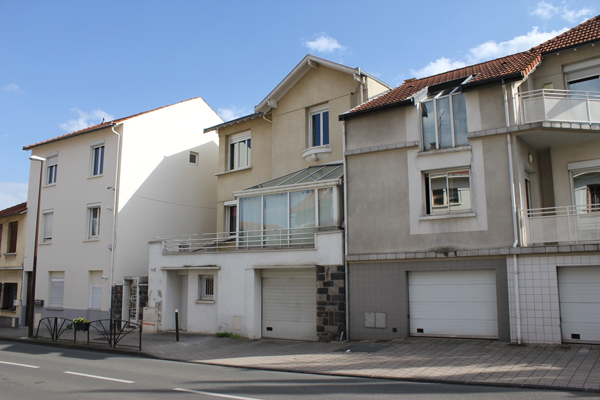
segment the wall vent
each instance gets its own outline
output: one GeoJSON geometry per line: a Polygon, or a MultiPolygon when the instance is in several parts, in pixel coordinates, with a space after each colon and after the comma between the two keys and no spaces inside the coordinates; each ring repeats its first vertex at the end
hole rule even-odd
{"type": "Polygon", "coordinates": [[[580,340],[581,338],[580,339],[580,334],[571,334],[571,339],[575,339],[580,340]]]}

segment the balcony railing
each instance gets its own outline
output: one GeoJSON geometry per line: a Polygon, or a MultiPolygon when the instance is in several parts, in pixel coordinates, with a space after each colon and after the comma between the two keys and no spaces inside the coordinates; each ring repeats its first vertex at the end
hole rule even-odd
{"type": "Polygon", "coordinates": [[[189,235],[162,237],[156,239],[163,239],[163,253],[173,254],[178,253],[186,253],[232,251],[296,249],[301,248],[315,248],[315,233],[322,231],[328,231],[340,229],[336,226],[326,226],[324,227],[315,227],[280,229],[272,229],[245,231],[241,231],[233,234],[224,232],[199,235],[189,235]]]}
{"type": "Polygon", "coordinates": [[[584,123],[600,123],[600,92],[594,92],[577,91],[548,89],[541,89],[518,94],[520,113],[520,124],[540,122],[561,122],[584,123]]]}
{"type": "Polygon", "coordinates": [[[542,208],[526,210],[520,210],[521,241],[524,246],[547,244],[578,244],[594,242],[600,242],[600,204],[594,204],[592,205],[573,206],[550,208],[542,208]]]}

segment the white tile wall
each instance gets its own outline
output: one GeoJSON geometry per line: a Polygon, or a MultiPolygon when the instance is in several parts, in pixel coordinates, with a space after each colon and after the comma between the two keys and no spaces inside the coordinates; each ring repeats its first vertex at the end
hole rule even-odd
{"type": "MultiPolygon", "coordinates": [[[[557,344],[561,343],[560,308],[559,304],[557,274],[557,267],[600,265],[600,254],[579,256],[521,256],[517,258],[518,262],[522,341],[526,343],[538,343],[557,344]]],[[[509,299],[511,334],[511,342],[517,342],[514,290],[513,257],[507,257],[507,269],[509,289],[509,299]]]]}

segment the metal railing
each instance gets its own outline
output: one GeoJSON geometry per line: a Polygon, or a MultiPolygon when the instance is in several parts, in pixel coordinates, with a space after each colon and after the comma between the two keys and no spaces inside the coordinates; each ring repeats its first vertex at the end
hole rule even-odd
{"type": "Polygon", "coordinates": [[[315,248],[315,233],[322,231],[335,230],[340,228],[336,226],[322,226],[318,227],[290,228],[240,231],[232,234],[226,232],[216,233],[160,237],[156,239],[163,239],[163,253],[172,253],[209,252],[227,251],[270,250],[302,248],[315,248]]]}
{"type": "Polygon", "coordinates": [[[540,89],[517,94],[520,119],[520,124],[539,122],[561,122],[584,123],[600,123],[600,92],[592,92],[550,89],[540,89]]]}
{"type": "Polygon", "coordinates": [[[595,242],[600,242],[600,204],[547,208],[543,208],[524,210],[519,210],[519,220],[521,236],[521,243],[525,246],[539,244],[547,244],[551,243],[562,244],[577,244],[595,242]]]}
{"type": "Polygon", "coordinates": [[[119,345],[123,347],[129,347],[138,348],[141,352],[142,346],[142,329],[141,325],[133,323],[127,321],[117,320],[103,319],[90,321],[85,329],[77,329],[76,325],[71,319],[56,317],[47,317],[40,320],[36,333],[36,339],[49,339],[54,342],[61,340],[66,341],[72,341],[76,344],[78,331],[87,333],[87,339],[86,344],[90,345],[90,337],[93,344],[106,344],[110,347],[115,348],[119,345]],[[128,340],[122,341],[125,337],[132,340],[128,340]],[[72,332],[72,340],[71,338],[69,332],[72,332]]]}

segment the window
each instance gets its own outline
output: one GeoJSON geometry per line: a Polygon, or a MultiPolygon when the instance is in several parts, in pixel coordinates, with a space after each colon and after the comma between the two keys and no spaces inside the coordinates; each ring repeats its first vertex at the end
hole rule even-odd
{"type": "MultiPolygon", "coordinates": [[[[61,306],[61,308],[63,304],[64,288],[64,277],[51,277],[50,298],[49,305],[54,306],[61,306]]],[[[57,275],[57,273],[50,273],[53,275],[57,275]]]]}
{"type": "Polygon", "coordinates": [[[18,221],[14,221],[9,223],[8,228],[8,232],[7,249],[6,253],[13,254],[17,253],[17,248],[18,226],[18,221]]]}
{"type": "Polygon", "coordinates": [[[46,178],[46,184],[49,185],[54,184],[56,183],[57,175],[58,162],[58,158],[57,156],[47,157],[46,178]]]}
{"type": "Polygon", "coordinates": [[[577,91],[596,92],[600,92],[600,76],[593,76],[595,77],[590,77],[582,79],[569,82],[569,89],[572,90],[577,91]]]}
{"type": "Polygon", "coordinates": [[[248,167],[251,165],[251,135],[249,131],[241,134],[234,135],[229,138],[229,170],[233,170],[248,167]]]}
{"type": "Polygon", "coordinates": [[[463,170],[461,171],[447,171],[425,174],[426,200],[427,214],[433,215],[466,212],[471,211],[470,170],[463,170]]]}
{"type": "Polygon", "coordinates": [[[52,211],[42,211],[43,217],[43,233],[42,242],[44,243],[48,243],[52,241],[53,221],[53,216],[54,212],[52,211]]]}
{"type": "Polygon", "coordinates": [[[573,172],[573,178],[574,198],[578,213],[593,212],[600,212],[600,170],[593,171],[573,172]]]}
{"type": "Polygon", "coordinates": [[[434,95],[432,99],[421,103],[421,107],[423,138],[423,142],[424,150],[429,150],[454,147],[468,144],[467,133],[467,122],[465,98],[464,94],[459,92],[459,88],[453,88],[444,90],[434,95]]]}
{"type": "Polygon", "coordinates": [[[214,300],[214,275],[198,275],[198,300],[214,300]]]}
{"type": "Polygon", "coordinates": [[[93,309],[101,309],[102,301],[102,285],[93,283],[90,286],[90,308],[93,309]]]}
{"type": "Polygon", "coordinates": [[[197,165],[198,165],[198,153],[194,152],[190,152],[189,156],[189,160],[190,164],[197,165]]]}
{"type": "Polygon", "coordinates": [[[91,155],[91,170],[90,172],[91,176],[98,176],[103,174],[104,156],[104,146],[103,141],[101,145],[92,144],[91,155]]]}
{"type": "Polygon", "coordinates": [[[309,115],[309,147],[325,145],[329,144],[329,112],[327,108],[320,107],[311,109],[309,115]]]}
{"type": "Polygon", "coordinates": [[[526,205],[528,210],[529,210],[533,208],[532,203],[531,184],[531,183],[530,179],[526,178],[525,179],[525,185],[526,205]]]}
{"type": "Polygon", "coordinates": [[[226,206],[225,211],[226,209],[226,231],[230,237],[236,234],[237,230],[237,205],[233,205],[231,206],[226,206]]]}
{"type": "Polygon", "coordinates": [[[101,208],[98,204],[98,206],[88,206],[88,239],[98,238],[100,233],[100,220],[101,208]]]}
{"type": "Polygon", "coordinates": [[[4,283],[0,285],[0,308],[3,310],[12,311],[16,311],[15,302],[17,299],[17,293],[18,283],[4,283]]]}

